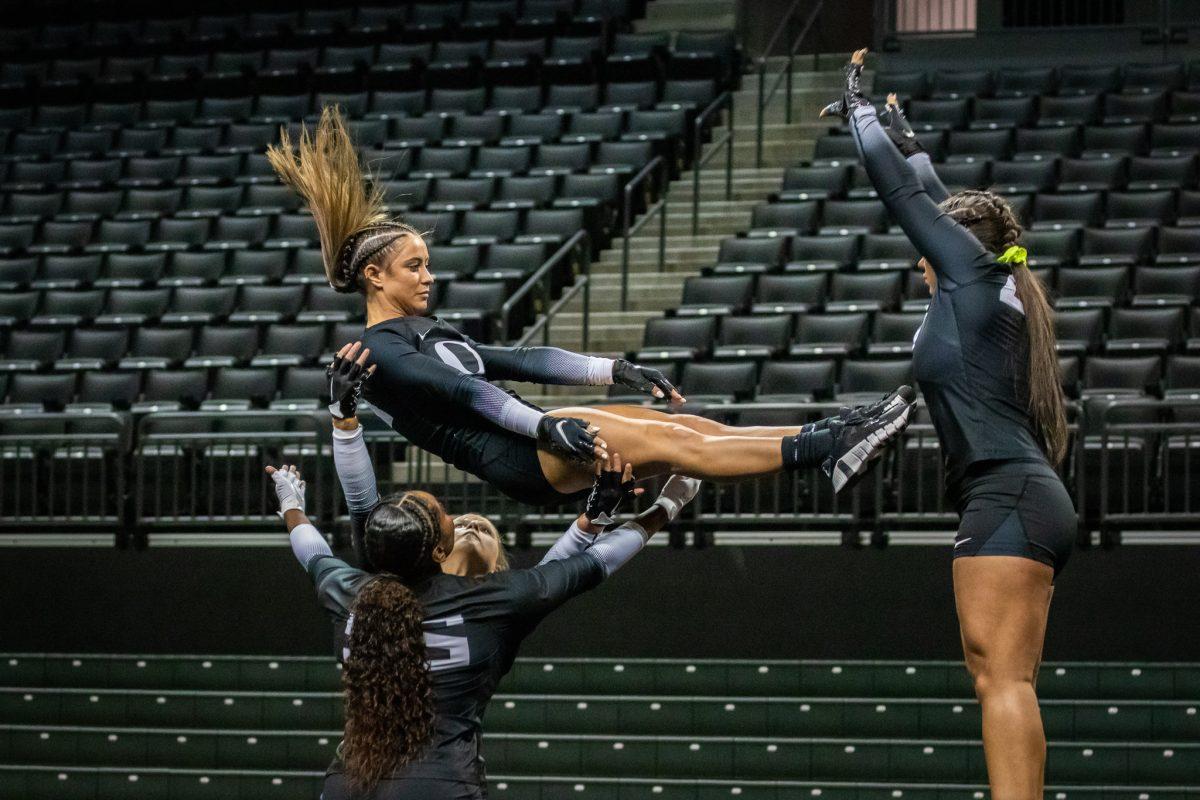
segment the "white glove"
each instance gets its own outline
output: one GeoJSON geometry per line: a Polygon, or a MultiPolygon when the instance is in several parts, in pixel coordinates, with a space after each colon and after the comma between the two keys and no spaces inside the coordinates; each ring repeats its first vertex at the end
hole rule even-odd
{"type": "Polygon", "coordinates": [[[668,520],[673,521],[684,507],[695,497],[701,486],[701,480],[679,475],[672,475],[667,481],[653,504],[662,508],[668,516],[668,520]]]}
{"type": "Polygon", "coordinates": [[[270,476],[274,484],[275,491],[281,508],[277,513],[282,518],[285,512],[294,508],[305,515],[305,493],[306,483],[301,477],[295,465],[290,466],[285,465],[276,469],[270,476]]]}

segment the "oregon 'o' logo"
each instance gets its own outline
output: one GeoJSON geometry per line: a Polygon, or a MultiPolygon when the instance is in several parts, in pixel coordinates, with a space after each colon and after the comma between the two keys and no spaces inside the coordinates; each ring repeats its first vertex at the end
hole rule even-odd
{"type": "Polygon", "coordinates": [[[470,375],[477,375],[484,373],[484,366],[481,358],[477,352],[464,342],[448,340],[434,342],[434,351],[443,362],[461,372],[470,375]]]}

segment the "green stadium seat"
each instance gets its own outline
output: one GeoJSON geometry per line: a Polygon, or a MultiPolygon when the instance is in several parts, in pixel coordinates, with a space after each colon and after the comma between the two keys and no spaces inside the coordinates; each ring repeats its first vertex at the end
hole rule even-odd
{"type": "Polygon", "coordinates": [[[1106,747],[1096,744],[1071,743],[1067,744],[1050,742],[1048,746],[1046,772],[1047,781],[1057,783],[1124,783],[1128,773],[1128,751],[1122,747],[1106,747]]]}
{"type": "Polygon", "coordinates": [[[658,755],[655,748],[642,741],[627,741],[620,737],[609,740],[600,740],[584,743],[580,751],[580,769],[583,774],[610,776],[652,776],[659,774],[658,755]]]}
{"type": "Polygon", "coordinates": [[[1200,702],[1193,701],[1160,705],[1153,708],[1153,737],[1158,740],[1169,740],[1200,741],[1200,702]]]}
{"type": "MultiPolygon", "coordinates": [[[[1154,711],[1152,707],[1118,702],[1108,704],[1090,704],[1068,707],[1073,713],[1073,725],[1069,730],[1065,726],[1051,725],[1048,721],[1046,727],[1059,731],[1071,731],[1064,738],[1071,737],[1084,740],[1125,738],[1135,741],[1147,741],[1153,739],[1153,721],[1154,711]]],[[[1047,711],[1056,714],[1062,709],[1058,706],[1051,706],[1043,711],[1043,719],[1048,717],[1047,711]]]]}
{"type": "Polygon", "coordinates": [[[871,695],[873,686],[874,669],[870,664],[854,663],[825,663],[821,664],[803,664],[800,668],[800,684],[799,693],[806,696],[861,697],[871,695]]]}
{"type": "Polygon", "coordinates": [[[781,736],[837,736],[843,732],[843,711],[839,705],[818,700],[784,700],[771,705],[769,712],[769,723],[772,735],[781,736]]]}
{"type": "Polygon", "coordinates": [[[729,698],[725,700],[707,701],[698,701],[691,703],[692,725],[684,732],[696,735],[712,735],[717,734],[739,736],[762,736],[767,734],[769,708],[766,703],[749,701],[743,701],[738,698],[729,698]]]}
{"type": "Polygon", "coordinates": [[[890,767],[887,777],[893,780],[916,781],[951,781],[960,780],[968,774],[969,764],[968,748],[956,743],[930,742],[895,744],[890,748],[890,767]]]}
{"type": "Polygon", "coordinates": [[[976,702],[951,701],[949,702],[928,702],[920,705],[918,715],[918,731],[921,736],[949,738],[957,738],[978,736],[982,723],[980,709],[976,702]]]}
{"type": "Polygon", "coordinates": [[[740,779],[773,779],[781,775],[798,776],[807,776],[811,773],[810,756],[810,748],[807,744],[787,741],[778,741],[763,740],[751,742],[739,742],[734,744],[734,772],[740,779]]]}
{"type": "Polygon", "coordinates": [[[679,702],[678,698],[662,698],[660,699],[641,699],[632,701],[622,708],[620,719],[622,731],[665,735],[691,730],[692,713],[687,702],[679,702]]]}
{"type": "Polygon", "coordinates": [[[724,778],[733,777],[733,752],[730,743],[701,738],[692,739],[659,739],[658,744],[658,773],[675,776],[724,778]]]}
{"type": "Polygon", "coordinates": [[[1183,745],[1142,745],[1129,747],[1127,781],[1137,785],[1146,784],[1162,784],[1195,786],[1200,785],[1200,746],[1192,743],[1183,745]]]}
{"type": "Polygon", "coordinates": [[[876,702],[846,703],[843,708],[843,735],[850,734],[875,737],[884,737],[904,735],[903,731],[915,731],[919,729],[920,719],[919,707],[911,704],[895,703],[882,699],[876,702]]]}
{"type": "Polygon", "coordinates": [[[819,780],[863,780],[886,776],[888,768],[889,750],[886,744],[863,741],[818,741],[811,745],[811,778],[819,780]]]}
{"type": "Polygon", "coordinates": [[[1175,697],[1174,674],[1176,670],[1169,666],[1146,665],[1142,666],[1110,665],[1100,669],[1098,673],[1098,696],[1105,698],[1142,698],[1146,699],[1175,697]]]}
{"type": "Polygon", "coordinates": [[[0,657],[0,681],[5,686],[39,686],[44,685],[44,660],[37,656],[14,655],[0,657]]]}

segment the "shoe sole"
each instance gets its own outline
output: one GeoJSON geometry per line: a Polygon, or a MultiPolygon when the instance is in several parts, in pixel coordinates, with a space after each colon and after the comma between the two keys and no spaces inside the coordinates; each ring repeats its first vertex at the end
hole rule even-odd
{"type": "Polygon", "coordinates": [[[834,465],[832,479],[835,494],[851,487],[869,472],[875,461],[882,456],[886,445],[900,434],[908,426],[914,405],[906,403],[903,399],[898,397],[897,401],[904,404],[904,408],[896,418],[869,435],[841,457],[834,465]]]}

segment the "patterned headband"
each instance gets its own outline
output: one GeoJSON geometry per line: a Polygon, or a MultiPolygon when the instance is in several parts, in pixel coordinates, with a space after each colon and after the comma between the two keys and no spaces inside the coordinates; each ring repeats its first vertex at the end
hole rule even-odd
{"type": "Polygon", "coordinates": [[[343,291],[357,291],[355,278],[358,272],[374,258],[401,238],[412,233],[407,227],[391,224],[383,224],[364,228],[349,236],[339,249],[336,260],[335,275],[339,282],[333,288],[343,291]]]}

